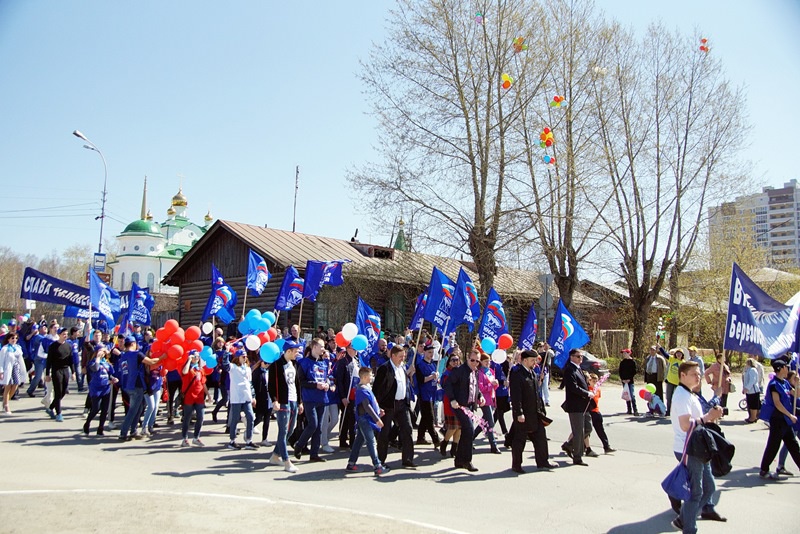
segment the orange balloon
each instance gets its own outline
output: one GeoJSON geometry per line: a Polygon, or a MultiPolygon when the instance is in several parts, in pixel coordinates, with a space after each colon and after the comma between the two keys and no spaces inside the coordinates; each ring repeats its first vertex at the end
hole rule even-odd
{"type": "Polygon", "coordinates": [[[185,330],[185,339],[189,341],[193,341],[199,339],[201,335],[201,329],[197,326],[191,326],[185,330]]]}
{"type": "Polygon", "coordinates": [[[179,326],[179,325],[178,321],[174,319],[171,319],[165,322],[164,328],[168,333],[170,335],[178,330],[179,326]]]}

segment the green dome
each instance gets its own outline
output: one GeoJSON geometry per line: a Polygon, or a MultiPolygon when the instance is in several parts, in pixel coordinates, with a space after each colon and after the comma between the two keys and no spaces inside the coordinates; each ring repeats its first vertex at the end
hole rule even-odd
{"type": "Polygon", "coordinates": [[[151,221],[143,220],[138,220],[129,224],[121,234],[148,234],[156,236],[162,236],[159,225],[151,221]]]}

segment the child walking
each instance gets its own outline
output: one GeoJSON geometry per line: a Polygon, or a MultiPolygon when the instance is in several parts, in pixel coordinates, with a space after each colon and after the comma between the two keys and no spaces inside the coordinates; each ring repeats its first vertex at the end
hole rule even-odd
{"type": "Polygon", "coordinates": [[[588,383],[590,390],[594,392],[595,407],[590,412],[593,427],[597,436],[600,439],[606,454],[617,452],[610,446],[609,441],[603,426],[603,416],[599,409],[599,401],[601,397],[601,390],[598,384],[598,376],[595,374],[590,374],[588,383]]]}
{"type": "Polygon", "coordinates": [[[371,367],[360,367],[358,374],[360,382],[355,395],[356,436],[352,445],[352,450],[346,468],[348,472],[358,472],[357,461],[361,447],[365,442],[372,461],[375,475],[381,475],[388,471],[388,467],[382,465],[377,455],[375,433],[381,429],[384,425],[381,419],[383,412],[379,407],[370,385],[372,374],[371,367]]]}

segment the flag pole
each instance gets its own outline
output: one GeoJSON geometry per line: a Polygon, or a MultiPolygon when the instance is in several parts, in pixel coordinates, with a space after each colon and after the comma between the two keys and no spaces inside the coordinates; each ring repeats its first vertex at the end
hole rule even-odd
{"type": "Polygon", "coordinates": [[[242,319],[240,320],[244,320],[246,310],[247,290],[248,290],[247,281],[246,282],[244,293],[243,305],[242,316],[241,314],[242,319]]]}
{"type": "Polygon", "coordinates": [[[298,323],[299,335],[302,336],[302,319],[304,299],[301,299],[301,303],[300,307],[298,323]]]}

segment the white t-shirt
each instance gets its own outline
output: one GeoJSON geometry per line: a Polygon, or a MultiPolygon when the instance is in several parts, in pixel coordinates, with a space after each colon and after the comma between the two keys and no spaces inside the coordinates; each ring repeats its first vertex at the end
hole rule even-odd
{"type": "Polygon", "coordinates": [[[288,391],[288,401],[297,401],[298,399],[295,380],[296,374],[296,369],[291,361],[287,361],[287,362],[284,366],[284,374],[287,385],[288,391]]]}
{"type": "Polygon", "coordinates": [[[689,414],[692,419],[703,417],[702,407],[697,397],[680,384],[675,390],[672,401],[671,410],[671,421],[674,433],[673,451],[682,454],[686,437],[686,433],[680,427],[679,417],[683,415],[689,414]]]}

